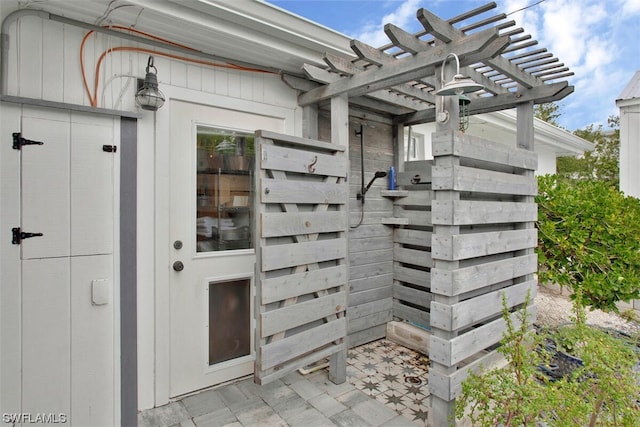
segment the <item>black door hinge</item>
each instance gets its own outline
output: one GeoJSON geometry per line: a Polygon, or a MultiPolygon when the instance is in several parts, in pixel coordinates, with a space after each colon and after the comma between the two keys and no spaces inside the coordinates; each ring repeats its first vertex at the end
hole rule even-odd
{"type": "Polygon", "coordinates": [[[21,228],[17,227],[16,228],[12,228],[12,244],[20,244],[22,240],[29,238],[35,237],[39,237],[43,236],[43,233],[37,233],[23,232],[22,233],[21,228]]]}
{"type": "Polygon", "coordinates": [[[116,153],[117,149],[117,146],[113,145],[104,145],[103,144],[102,149],[104,152],[112,153],[116,153]]]}
{"type": "Polygon", "coordinates": [[[13,149],[20,150],[22,146],[27,145],[41,145],[45,144],[43,142],[30,140],[23,138],[21,132],[17,132],[12,134],[13,138],[13,146],[12,144],[13,149]]]}

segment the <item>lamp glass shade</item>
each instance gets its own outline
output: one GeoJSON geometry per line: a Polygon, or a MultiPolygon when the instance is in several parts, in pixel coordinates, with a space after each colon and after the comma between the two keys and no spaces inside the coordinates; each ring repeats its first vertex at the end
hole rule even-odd
{"type": "Polygon", "coordinates": [[[158,88],[158,84],[156,74],[148,72],[141,88],[136,94],[135,98],[137,103],[143,110],[156,111],[164,105],[165,100],[165,96],[158,88]]]}
{"type": "Polygon", "coordinates": [[[475,92],[484,89],[484,86],[475,82],[471,78],[463,76],[462,74],[456,74],[452,80],[443,85],[443,87],[434,94],[441,96],[447,96],[458,95],[475,92]]]}

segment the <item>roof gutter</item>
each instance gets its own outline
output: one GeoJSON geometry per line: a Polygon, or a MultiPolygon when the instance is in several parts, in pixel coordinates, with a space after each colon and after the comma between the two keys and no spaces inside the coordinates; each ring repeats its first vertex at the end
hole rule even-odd
{"type": "Polygon", "coordinates": [[[8,79],[7,75],[8,71],[8,57],[9,41],[8,26],[22,16],[37,16],[44,20],[49,20],[104,34],[138,43],[144,44],[166,50],[173,51],[209,60],[235,64],[277,73],[281,72],[279,70],[267,67],[256,66],[256,64],[252,64],[221,57],[201,51],[196,51],[177,46],[167,44],[140,36],[106,28],[54,14],[42,10],[24,9],[20,9],[11,13],[4,19],[0,28],[1,38],[1,55],[0,59],[2,63],[0,79],[0,96],[5,95],[8,84],[8,79]]]}

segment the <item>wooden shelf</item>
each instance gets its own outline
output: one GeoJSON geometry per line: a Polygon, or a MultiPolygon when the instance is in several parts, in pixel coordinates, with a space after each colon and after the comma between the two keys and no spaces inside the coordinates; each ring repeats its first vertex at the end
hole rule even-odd
{"type": "Polygon", "coordinates": [[[391,217],[393,218],[383,218],[381,219],[381,223],[385,225],[409,225],[409,219],[407,218],[395,218],[391,217]]]}
{"type": "Polygon", "coordinates": [[[409,191],[407,190],[381,190],[380,194],[384,197],[392,197],[390,198],[404,197],[408,196],[409,191]]]}

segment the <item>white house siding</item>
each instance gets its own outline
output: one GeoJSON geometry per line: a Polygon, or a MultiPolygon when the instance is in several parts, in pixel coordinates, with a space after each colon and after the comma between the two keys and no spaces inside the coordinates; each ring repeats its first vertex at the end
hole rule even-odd
{"type": "Polygon", "coordinates": [[[638,161],[640,158],[640,98],[637,98],[628,102],[632,105],[620,106],[620,190],[629,196],[640,198],[640,168],[638,168],[638,161]]]}
{"type": "MultiPolygon", "coordinates": [[[[158,171],[158,144],[168,145],[168,138],[156,134],[158,116],[144,111],[138,122],[138,172],[137,241],[138,317],[138,403],[140,409],[150,408],[167,402],[168,398],[156,384],[165,382],[159,376],[168,376],[168,372],[163,372],[163,350],[156,341],[157,319],[164,315],[156,311],[159,296],[157,285],[167,278],[157,277],[163,269],[157,266],[158,246],[158,225],[166,222],[167,211],[158,210],[157,196],[164,191],[157,177],[163,174],[158,171]]],[[[9,43],[5,91],[7,95],[86,106],[91,104],[83,85],[79,56],[81,42],[87,30],[31,16],[22,16],[8,27],[9,43]]],[[[187,101],[239,109],[250,109],[253,104],[264,110],[274,107],[289,118],[286,124],[287,132],[301,135],[301,113],[297,106],[297,93],[286,86],[278,75],[240,71],[199,65],[154,55],[160,89],[174,97],[187,101]]],[[[108,53],[101,68],[97,107],[127,111],[138,111],[134,99],[136,80],[132,76],[143,78],[149,54],[132,51],[108,53]]],[[[102,34],[94,34],[89,37],[84,50],[86,74],[89,86],[93,88],[95,65],[101,52],[115,46],[130,46],[147,47],[102,34]]],[[[2,103],[0,110],[7,108],[9,104],[2,103]]],[[[3,9],[2,20],[7,15],[3,9]]]]}

